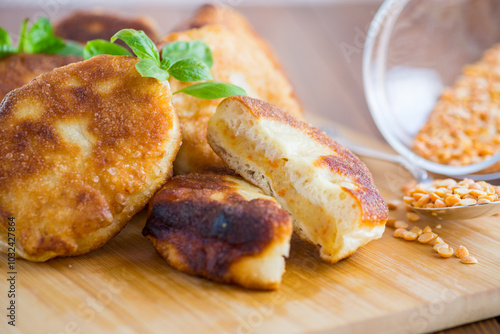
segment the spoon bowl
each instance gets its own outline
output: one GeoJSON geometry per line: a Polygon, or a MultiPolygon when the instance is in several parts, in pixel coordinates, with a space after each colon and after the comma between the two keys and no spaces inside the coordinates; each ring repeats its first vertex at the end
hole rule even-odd
{"type": "Polygon", "coordinates": [[[411,207],[414,211],[421,215],[442,220],[454,220],[471,219],[486,216],[491,216],[495,214],[500,213],[500,201],[495,202],[478,204],[473,205],[452,207],[440,208],[423,208],[411,207]]]}

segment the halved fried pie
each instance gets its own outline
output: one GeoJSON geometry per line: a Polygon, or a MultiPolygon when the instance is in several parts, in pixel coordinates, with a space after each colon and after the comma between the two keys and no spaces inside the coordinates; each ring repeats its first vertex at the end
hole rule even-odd
{"type": "Polygon", "coordinates": [[[387,206],[376,188],[372,177],[366,166],[352,153],[317,129],[294,118],[284,111],[268,103],[243,96],[227,97],[219,106],[208,124],[208,142],[217,154],[232,168],[248,181],[260,187],[267,195],[276,197],[278,201],[293,217],[295,231],[299,237],[318,247],[323,260],[334,263],[349,256],[360,247],[372,240],[381,237],[388,214],[387,206]]]}

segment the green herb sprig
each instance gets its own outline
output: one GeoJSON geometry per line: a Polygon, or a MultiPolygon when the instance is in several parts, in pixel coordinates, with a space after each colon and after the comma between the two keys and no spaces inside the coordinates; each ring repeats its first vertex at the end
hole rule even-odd
{"type": "Polygon", "coordinates": [[[213,58],[210,48],[201,41],[178,41],[167,44],[161,51],[161,57],[155,45],[143,31],[137,31],[133,29],[123,29],[116,33],[109,42],[102,40],[89,41],[84,49],[84,58],[88,59],[99,54],[122,55],[131,55],[129,51],[123,47],[113,43],[118,39],[123,40],[140,60],[136,65],[137,71],[144,77],[152,77],[164,82],[171,76],[182,82],[206,81],[188,86],[173,93],[183,93],[203,99],[215,99],[237,95],[246,95],[245,91],[241,88],[232,84],[220,82],[215,82],[210,71],[213,64],[213,58]]]}
{"type": "Polygon", "coordinates": [[[21,26],[18,46],[16,47],[12,44],[12,40],[8,32],[0,27],[0,58],[13,54],[19,53],[42,54],[49,54],[70,55],[82,57],[83,55],[83,47],[76,42],[66,41],[54,35],[54,30],[50,22],[47,18],[43,17],[39,19],[28,29],[28,19],[24,19],[21,26]]]}

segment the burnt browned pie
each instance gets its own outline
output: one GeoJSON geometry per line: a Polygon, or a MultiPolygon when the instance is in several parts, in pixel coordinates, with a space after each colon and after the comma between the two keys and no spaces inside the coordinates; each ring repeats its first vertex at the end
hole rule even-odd
{"type": "Polygon", "coordinates": [[[281,208],[274,198],[264,195],[262,191],[228,170],[221,169],[192,174],[176,176],[166,183],[150,202],[148,219],[143,234],[149,238],[160,255],[173,267],[186,273],[225,283],[233,283],[251,289],[278,289],[285,266],[284,257],[288,256],[292,231],[292,224],[288,213],[281,208]]]}
{"type": "Polygon", "coordinates": [[[265,102],[242,96],[237,96],[223,100],[210,120],[208,127],[208,141],[216,153],[232,168],[248,181],[260,187],[267,195],[275,197],[285,210],[291,214],[294,222],[294,229],[300,238],[318,247],[322,258],[329,262],[336,262],[351,255],[360,247],[372,240],[381,237],[388,214],[387,206],[379,194],[368,169],[356,156],[319,130],[297,120],[284,111],[265,102]]]}
{"type": "Polygon", "coordinates": [[[0,102],[7,93],[16,88],[23,86],[39,75],[50,71],[58,67],[83,60],[81,58],[72,56],[37,54],[15,54],[1,58],[0,59],[0,102]]]}
{"type": "Polygon", "coordinates": [[[44,261],[57,256],[69,256],[83,254],[100,247],[119,232],[133,215],[144,207],[152,196],[172,173],[172,163],[180,144],[180,126],[171,102],[171,93],[167,86],[152,78],[144,78],[135,70],[136,58],[102,55],[43,74],[24,86],[9,93],[0,106],[0,216],[0,251],[7,252],[8,217],[14,217],[16,222],[16,255],[32,261],[44,261]]]}
{"type": "Polygon", "coordinates": [[[99,39],[109,40],[114,34],[120,30],[129,28],[144,31],[148,37],[154,41],[158,40],[158,34],[154,24],[149,18],[143,17],[127,17],[119,16],[115,14],[97,11],[75,11],[55,24],[54,28],[55,35],[64,39],[76,41],[81,43],[85,43],[90,40],[99,39]]]}
{"type": "MultiPolygon", "coordinates": [[[[302,109],[294,93],[293,88],[269,46],[255,33],[243,16],[233,10],[210,6],[204,6],[194,18],[186,23],[183,28],[193,26],[197,28],[174,33],[163,39],[158,45],[160,49],[168,43],[176,41],[184,41],[201,40],[209,46],[213,54],[214,63],[211,72],[216,81],[232,83],[246,89],[247,95],[267,101],[282,108],[297,117],[301,117],[302,109]]],[[[183,143],[174,164],[175,173],[185,173],[206,168],[212,166],[223,166],[224,164],[212,150],[206,141],[206,127],[209,119],[222,99],[210,100],[203,100],[183,94],[178,94],[173,96],[173,103],[181,121],[183,132],[183,143]]],[[[171,77],[169,81],[173,91],[186,87],[193,83],[182,83],[171,77]]]]}

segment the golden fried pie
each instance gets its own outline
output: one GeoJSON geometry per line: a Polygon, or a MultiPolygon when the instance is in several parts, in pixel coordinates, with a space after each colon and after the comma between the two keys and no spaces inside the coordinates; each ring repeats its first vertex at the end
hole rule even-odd
{"type": "Polygon", "coordinates": [[[285,210],[291,214],[294,222],[294,229],[298,236],[319,248],[321,258],[328,262],[336,262],[351,255],[360,247],[372,240],[381,237],[388,214],[387,206],[375,187],[371,174],[365,165],[352,153],[317,129],[297,120],[287,113],[268,103],[242,96],[224,99],[208,123],[208,141],[216,153],[232,168],[248,181],[263,189],[267,195],[275,197],[285,210]]]}
{"type": "Polygon", "coordinates": [[[181,141],[180,124],[172,106],[170,89],[154,78],[142,78],[135,68],[136,58],[101,55],[82,62],[68,65],[39,76],[26,85],[9,93],[0,106],[0,216],[0,250],[5,252],[7,248],[8,217],[15,217],[15,228],[17,256],[33,261],[44,261],[54,257],[80,255],[100,247],[118,233],[132,216],[146,205],[148,201],[172,173],[172,163],[181,141]]]}
{"type": "Polygon", "coordinates": [[[143,30],[149,38],[154,41],[158,39],[158,34],[154,24],[149,18],[143,17],[137,17],[131,18],[119,16],[114,14],[97,11],[75,11],[55,24],[54,28],[55,35],[64,39],[76,41],[81,43],[85,43],[90,40],[99,39],[109,40],[114,34],[120,30],[129,28],[137,30],[143,30]]]}
{"type": "Polygon", "coordinates": [[[225,283],[231,283],[252,289],[272,290],[278,288],[285,266],[284,257],[288,256],[292,231],[292,224],[288,213],[281,208],[274,198],[264,195],[262,191],[228,170],[221,169],[177,176],[168,181],[150,202],[148,218],[143,234],[149,238],[160,255],[173,267],[186,273],[225,283]]]}
{"type": "Polygon", "coordinates": [[[72,56],[37,54],[16,54],[0,58],[0,102],[7,93],[26,84],[39,75],[50,71],[58,67],[83,60],[81,58],[72,56]]]}
{"type": "MultiPolygon", "coordinates": [[[[216,81],[227,82],[237,85],[245,89],[248,95],[274,104],[299,118],[302,110],[291,85],[269,47],[253,30],[245,19],[234,10],[224,10],[217,7],[209,6],[203,7],[221,14],[211,14],[210,18],[202,19],[206,11],[202,9],[192,20],[197,28],[174,33],[163,39],[158,45],[160,49],[169,42],[200,40],[206,43],[212,51],[214,63],[211,72],[216,81]]],[[[183,132],[183,143],[174,165],[175,173],[185,173],[206,168],[212,166],[223,166],[224,164],[206,142],[206,128],[208,120],[221,100],[203,100],[183,94],[176,94],[173,98],[173,103],[181,121],[183,132]]],[[[193,83],[182,83],[171,77],[170,82],[173,92],[193,83]]]]}

